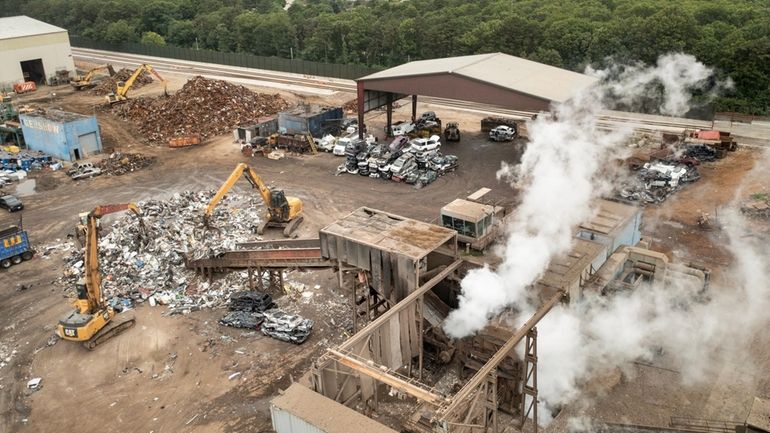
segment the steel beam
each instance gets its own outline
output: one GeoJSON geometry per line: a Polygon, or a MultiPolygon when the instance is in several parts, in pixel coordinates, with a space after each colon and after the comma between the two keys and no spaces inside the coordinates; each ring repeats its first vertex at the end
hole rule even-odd
{"type": "Polygon", "coordinates": [[[485,365],[478,370],[459,392],[452,397],[451,403],[439,409],[438,413],[440,418],[444,418],[457,410],[463,406],[468,397],[470,397],[485,380],[492,371],[496,370],[497,366],[505,359],[516,346],[556,304],[560,302],[567,296],[565,292],[560,291],[551,298],[526,322],[509,338],[506,342],[489,360],[485,365]]]}
{"type": "Polygon", "coordinates": [[[334,349],[326,349],[339,363],[356,371],[408,394],[420,400],[437,406],[446,401],[445,397],[408,382],[389,373],[387,367],[368,361],[366,362],[356,359],[334,349]]]}
{"type": "Polygon", "coordinates": [[[369,324],[339,346],[340,350],[348,350],[356,345],[381,326],[385,324],[395,315],[417,300],[443,280],[450,274],[459,268],[465,262],[461,259],[457,259],[438,274],[421,286],[369,324]]]}

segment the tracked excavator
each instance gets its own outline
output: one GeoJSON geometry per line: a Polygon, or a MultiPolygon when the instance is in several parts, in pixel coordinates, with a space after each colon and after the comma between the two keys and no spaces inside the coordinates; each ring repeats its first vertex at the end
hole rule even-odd
{"type": "Polygon", "coordinates": [[[126,81],[117,83],[116,91],[110,93],[106,96],[106,100],[110,105],[126,101],[128,98],[128,92],[138,77],[145,71],[150,73],[153,75],[164,84],[164,94],[168,94],[166,88],[167,82],[153,67],[148,64],[143,64],[138,67],[126,81]]]}
{"type": "Polygon", "coordinates": [[[96,83],[92,81],[98,71],[103,70],[103,69],[108,71],[110,77],[115,76],[115,70],[111,64],[106,64],[95,67],[90,70],[83,76],[76,76],[75,79],[70,81],[70,83],[74,88],[76,90],[81,90],[89,88],[95,87],[96,83]]]}
{"type": "Polygon", "coordinates": [[[84,219],[78,227],[78,233],[82,232],[84,239],[84,278],[77,282],[77,298],[72,302],[75,308],[60,319],[57,328],[57,334],[63,339],[83,343],[86,348],[93,350],[96,346],[134,326],[136,320],[132,318],[116,324],[110,324],[118,311],[106,303],[103,297],[101,287],[101,276],[98,261],[99,219],[105,215],[126,210],[130,210],[138,219],[143,230],[140,209],[133,203],[98,206],[82,217],[84,219]]]}
{"type": "Polygon", "coordinates": [[[285,196],[284,191],[276,188],[268,188],[256,172],[245,163],[239,163],[211,200],[204,214],[204,222],[207,227],[211,227],[210,218],[216,206],[242,175],[247,179],[254,189],[258,189],[268,211],[265,219],[257,228],[257,234],[263,234],[266,227],[279,227],[284,228],[283,235],[290,238],[303,220],[302,212],[303,206],[302,201],[298,198],[285,196]]]}

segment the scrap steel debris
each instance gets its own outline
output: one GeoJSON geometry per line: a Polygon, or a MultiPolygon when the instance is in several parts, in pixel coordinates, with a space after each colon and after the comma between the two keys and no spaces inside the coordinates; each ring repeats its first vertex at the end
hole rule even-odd
{"type": "Polygon", "coordinates": [[[644,203],[661,203],[670,195],[682,188],[685,184],[693,182],[700,178],[697,168],[691,165],[675,164],[668,164],[660,162],[647,163],[638,171],[635,180],[620,190],[619,195],[626,200],[637,201],[644,203]]]}
{"type": "Polygon", "coordinates": [[[151,165],[156,161],[156,157],[152,156],[147,156],[137,153],[124,153],[116,152],[111,154],[108,158],[99,161],[96,165],[101,170],[102,174],[118,176],[133,172],[147,167],[151,165]]]}
{"type": "Polygon", "coordinates": [[[298,315],[292,315],[277,309],[272,309],[263,313],[264,321],[261,326],[261,331],[266,335],[280,340],[297,344],[303,343],[309,336],[314,324],[312,320],[304,318],[298,315]]]}
{"type": "Polygon", "coordinates": [[[258,312],[240,311],[231,311],[219,320],[219,323],[224,326],[239,328],[256,329],[264,322],[264,315],[258,312]]]}
{"type": "Polygon", "coordinates": [[[179,136],[198,135],[202,138],[228,133],[236,126],[285,110],[290,105],[280,95],[255,93],[245,87],[218,80],[211,80],[198,76],[186,83],[179,91],[168,97],[146,98],[135,98],[112,107],[113,113],[122,118],[134,122],[150,142],[166,143],[169,139],[179,136]]]}
{"type": "MultiPolygon", "coordinates": [[[[213,256],[227,250],[235,249],[236,243],[254,240],[253,227],[260,223],[261,199],[254,195],[243,197],[232,193],[227,195],[214,212],[212,220],[217,226],[227,228],[219,231],[206,231],[203,225],[202,213],[215,191],[176,193],[170,200],[151,200],[137,203],[143,215],[144,230],[137,218],[131,215],[125,215],[116,220],[110,231],[102,236],[99,243],[100,269],[103,275],[103,290],[105,298],[113,305],[128,307],[133,303],[147,301],[152,304],[170,305],[169,314],[183,313],[203,308],[227,305],[229,294],[245,290],[244,282],[248,280],[245,272],[233,272],[214,282],[201,281],[193,271],[185,268],[185,258],[196,259],[213,256]]],[[[65,274],[66,287],[74,288],[77,280],[83,276],[83,250],[77,249],[64,259],[69,266],[65,274]]]]}
{"type": "MultiPolygon", "coordinates": [[[[102,78],[95,87],[91,89],[91,92],[98,95],[106,95],[116,90],[117,82],[122,81],[124,82],[128,80],[134,71],[129,69],[123,68],[116,72],[114,76],[102,78]]],[[[132,88],[139,88],[145,85],[153,82],[153,80],[149,73],[143,71],[134,82],[132,88]]]]}
{"type": "Polygon", "coordinates": [[[260,313],[275,307],[272,298],[269,294],[263,293],[256,291],[245,291],[232,294],[230,298],[230,302],[229,309],[235,311],[260,312],[260,313]]]}

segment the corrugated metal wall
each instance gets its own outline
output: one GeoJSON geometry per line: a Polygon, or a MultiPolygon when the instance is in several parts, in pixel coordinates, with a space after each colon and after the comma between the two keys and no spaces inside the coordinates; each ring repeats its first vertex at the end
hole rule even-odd
{"type": "Polygon", "coordinates": [[[333,260],[338,260],[355,267],[372,272],[372,285],[388,299],[396,303],[403,299],[417,286],[417,263],[408,257],[370,247],[347,239],[321,232],[319,235],[321,243],[321,249],[323,257],[333,260]]]}
{"type": "Polygon", "coordinates": [[[64,123],[37,116],[26,116],[22,114],[20,120],[27,145],[30,149],[44,152],[56,158],[64,160],[75,160],[75,150],[78,150],[77,155],[82,159],[101,152],[102,144],[97,120],[95,116],[64,123]],[[82,141],[83,145],[81,147],[81,137],[85,137],[82,141]],[[89,134],[96,134],[90,137],[89,134]]]}
{"type": "Polygon", "coordinates": [[[277,433],[326,433],[326,432],[286,411],[271,405],[270,409],[273,427],[277,433]]]}

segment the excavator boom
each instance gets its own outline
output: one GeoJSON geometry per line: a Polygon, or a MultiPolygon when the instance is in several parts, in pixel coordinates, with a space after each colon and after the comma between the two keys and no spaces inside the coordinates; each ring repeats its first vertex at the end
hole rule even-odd
{"type": "Polygon", "coordinates": [[[144,227],[138,207],[132,203],[98,206],[84,216],[85,246],[84,263],[85,275],[84,282],[78,284],[78,295],[75,301],[75,310],[71,311],[60,320],[57,329],[57,334],[64,339],[83,342],[89,350],[93,349],[99,344],[123,332],[134,325],[134,318],[111,327],[107,327],[116,313],[115,309],[105,303],[101,289],[101,274],[99,270],[98,255],[99,219],[108,214],[126,210],[132,211],[139,219],[141,228],[144,233],[144,227]]]}
{"type": "Polygon", "coordinates": [[[204,213],[204,221],[208,224],[210,218],[215,208],[224,196],[229,192],[232,187],[242,176],[246,177],[253,187],[258,189],[266,206],[270,207],[271,195],[271,191],[264,183],[260,177],[245,163],[239,163],[211,200],[204,213]]]}
{"type": "Polygon", "coordinates": [[[86,75],[81,77],[79,76],[74,79],[70,83],[76,90],[80,90],[86,88],[92,87],[96,84],[92,83],[92,81],[96,73],[101,70],[106,69],[111,77],[115,75],[115,70],[111,64],[106,64],[104,65],[100,65],[89,70],[86,75]]]}
{"type": "Polygon", "coordinates": [[[143,64],[138,67],[135,70],[125,83],[118,83],[116,90],[114,93],[107,95],[107,99],[108,103],[112,104],[126,100],[128,92],[138,77],[145,71],[150,73],[156,77],[160,81],[164,84],[164,93],[167,94],[167,90],[166,88],[167,82],[153,67],[148,64],[143,64]]]}
{"type": "Polygon", "coordinates": [[[303,220],[301,213],[303,205],[300,199],[295,197],[286,197],[282,190],[271,190],[254,170],[244,163],[239,163],[211,200],[204,213],[203,219],[206,226],[210,226],[210,219],[216,206],[238,180],[242,176],[246,178],[253,187],[258,190],[268,210],[267,218],[257,230],[257,234],[261,234],[266,226],[276,226],[285,227],[284,234],[289,237],[303,220]]]}

